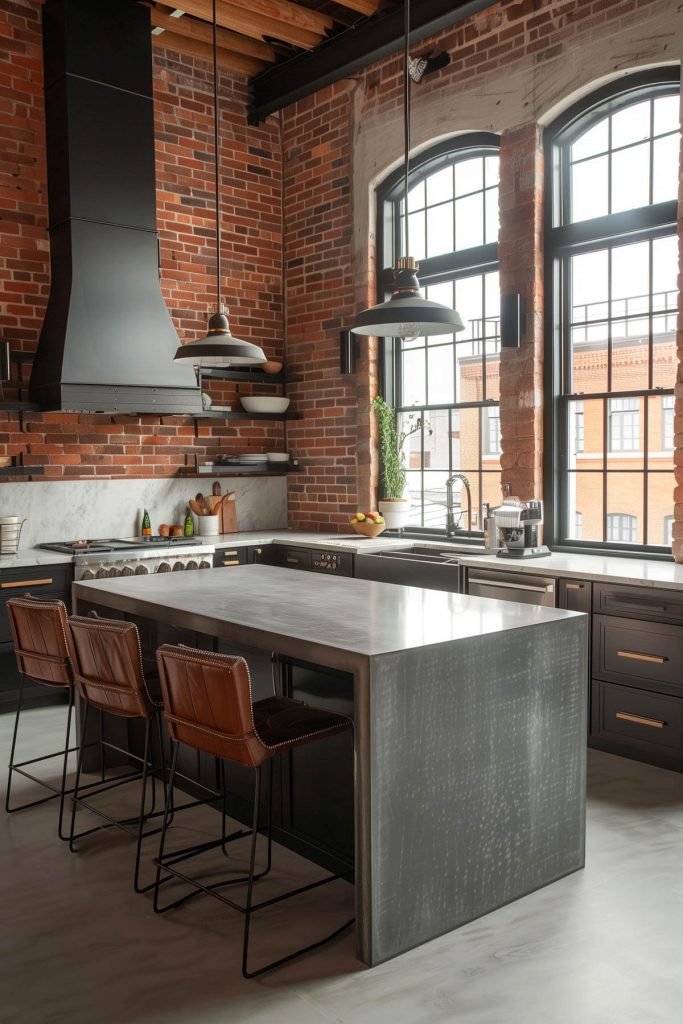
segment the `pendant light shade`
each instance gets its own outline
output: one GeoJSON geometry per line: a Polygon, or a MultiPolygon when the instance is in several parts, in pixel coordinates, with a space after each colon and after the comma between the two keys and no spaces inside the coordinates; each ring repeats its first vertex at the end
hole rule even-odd
{"type": "Polygon", "coordinates": [[[426,299],[421,295],[416,261],[409,255],[409,222],[408,209],[410,134],[410,61],[409,48],[410,26],[410,0],[404,0],[404,64],[403,68],[404,126],[403,236],[405,256],[398,259],[394,271],[392,294],[389,300],[364,310],[357,315],[351,328],[352,333],[368,336],[395,337],[410,340],[423,336],[451,334],[464,329],[463,321],[456,311],[444,305],[426,299]]]}
{"type": "Polygon", "coordinates": [[[358,314],[351,329],[354,333],[367,336],[389,336],[412,340],[418,337],[453,333],[464,329],[463,321],[456,311],[444,305],[423,298],[420,293],[416,266],[411,257],[398,259],[395,270],[392,294],[389,300],[369,308],[358,314]]]}
{"type": "Polygon", "coordinates": [[[203,337],[181,346],[176,351],[174,360],[190,360],[196,367],[207,368],[259,365],[268,361],[261,347],[231,336],[225,308],[221,301],[221,265],[220,151],[218,95],[216,0],[213,0],[213,70],[214,136],[215,200],[216,230],[216,297],[218,310],[210,317],[207,334],[203,337]]]}
{"type": "Polygon", "coordinates": [[[259,365],[266,362],[266,358],[261,348],[248,342],[238,339],[231,335],[226,312],[222,309],[210,318],[207,335],[179,347],[176,352],[174,359],[191,359],[194,365],[205,368],[217,368],[235,366],[259,365]]]}

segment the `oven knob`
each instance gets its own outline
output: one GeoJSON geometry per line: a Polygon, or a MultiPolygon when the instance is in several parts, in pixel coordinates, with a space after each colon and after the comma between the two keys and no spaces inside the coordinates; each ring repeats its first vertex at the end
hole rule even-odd
{"type": "Polygon", "coordinates": [[[109,571],[107,567],[102,566],[95,572],[95,578],[100,579],[109,578],[109,571]]]}
{"type": "Polygon", "coordinates": [[[200,562],[199,566],[199,569],[208,569],[212,568],[212,564],[210,562],[205,559],[204,559],[200,562]]]}
{"type": "Polygon", "coordinates": [[[135,567],[134,575],[143,575],[148,574],[149,570],[145,564],[141,563],[135,567]]]}
{"type": "Polygon", "coordinates": [[[121,575],[121,571],[118,567],[112,566],[109,570],[108,574],[109,578],[115,578],[121,575]]]}
{"type": "Polygon", "coordinates": [[[91,568],[85,568],[80,578],[82,580],[93,580],[96,578],[95,574],[91,568]]]}
{"type": "Polygon", "coordinates": [[[156,572],[161,573],[171,572],[171,566],[169,562],[163,561],[157,566],[156,572]]]}
{"type": "Polygon", "coordinates": [[[185,567],[184,563],[180,561],[176,561],[172,567],[172,571],[179,571],[184,570],[185,567]]]}
{"type": "Polygon", "coordinates": [[[185,566],[186,570],[195,570],[199,568],[198,563],[194,559],[190,559],[185,566]]]}
{"type": "Polygon", "coordinates": [[[134,575],[134,570],[132,566],[128,565],[124,565],[124,566],[121,570],[120,575],[126,577],[124,576],[129,576],[134,575]]]}

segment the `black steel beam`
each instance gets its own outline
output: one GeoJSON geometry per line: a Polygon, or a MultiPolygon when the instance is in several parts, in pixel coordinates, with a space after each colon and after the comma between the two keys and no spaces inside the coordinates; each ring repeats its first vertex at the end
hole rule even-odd
{"type": "MultiPolygon", "coordinates": [[[[268,115],[339,80],[359,72],[366,67],[399,51],[403,41],[403,5],[399,3],[321,43],[312,50],[275,65],[251,79],[251,102],[248,115],[250,123],[258,123],[268,115]]],[[[411,10],[411,46],[443,29],[454,25],[495,4],[497,0],[419,0],[411,10]]]]}

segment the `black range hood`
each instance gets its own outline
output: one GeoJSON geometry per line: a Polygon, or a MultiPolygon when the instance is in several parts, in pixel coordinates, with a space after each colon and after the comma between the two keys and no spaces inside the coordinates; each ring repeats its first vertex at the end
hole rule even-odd
{"type": "Polygon", "coordinates": [[[91,0],[48,0],[43,8],[46,136],[47,142],[51,291],[30,381],[30,397],[45,410],[182,414],[201,413],[201,395],[192,367],[172,359],[180,342],[161,294],[158,272],[150,10],[133,0],[104,3],[91,0]]]}

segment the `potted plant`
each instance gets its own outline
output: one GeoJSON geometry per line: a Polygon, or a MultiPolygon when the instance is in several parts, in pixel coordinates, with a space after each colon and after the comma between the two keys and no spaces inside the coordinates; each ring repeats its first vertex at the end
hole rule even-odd
{"type": "Polygon", "coordinates": [[[404,445],[406,439],[421,427],[422,421],[421,417],[414,422],[407,431],[399,431],[396,412],[381,396],[377,396],[372,403],[379,430],[380,450],[384,496],[378,503],[378,508],[389,529],[403,529],[408,523],[410,512],[410,500],[405,495],[407,480],[404,445]]]}

